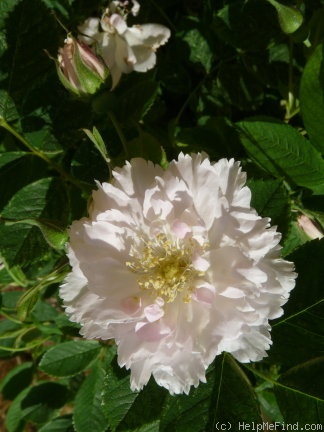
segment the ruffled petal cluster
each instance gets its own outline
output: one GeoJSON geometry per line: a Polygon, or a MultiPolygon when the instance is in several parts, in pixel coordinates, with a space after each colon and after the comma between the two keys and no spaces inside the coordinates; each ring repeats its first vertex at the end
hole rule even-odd
{"type": "Polygon", "coordinates": [[[295,283],[293,264],[280,258],[280,235],[269,223],[270,219],[260,217],[250,205],[251,191],[245,184],[246,177],[237,161],[222,159],[212,164],[204,154],[186,155],[180,154],[177,160],[173,160],[166,170],[140,158],[134,159],[114,171],[112,183],[98,184],[98,190],[94,191],[89,217],[74,222],[70,228],[69,257],[72,270],[61,287],[60,294],[70,319],[83,325],[81,332],[86,338],[115,339],[118,346],[118,364],[131,370],[131,389],[141,389],[152,375],[158,384],[165,387],[173,394],[188,393],[191,387],[205,381],[205,371],[214,358],[225,350],[241,362],[257,361],[264,357],[271,344],[269,320],[279,317],[295,283]]]}
{"type": "MultiPolygon", "coordinates": [[[[133,71],[144,72],[154,67],[156,60],[156,56],[155,52],[158,47],[166,43],[170,36],[170,30],[163,25],[155,24],[151,24],[135,25],[131,27],[127,27],[128,2],[116,1],[112,1],[109,6],[105,11],[101,19],[97,18],[89,18],[79,27],[80,39],[86,43],[93,46],[97,54],[100,55],[110,70],[112,78],[112,89],[117,85],[123,73],[127,74],[133,71]]],[[[132,15],[137,15],[140,7],[138,2],[132,0],[133,6],[130,11],[132,15]]]]}

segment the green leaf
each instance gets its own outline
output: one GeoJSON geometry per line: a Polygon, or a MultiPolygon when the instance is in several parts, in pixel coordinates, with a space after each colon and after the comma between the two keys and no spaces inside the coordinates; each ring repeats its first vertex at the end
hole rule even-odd
{"type": "Polygon", "coordinates": [[[56,306],[49,303],[45,301],[39,301],[36,305],[32,313],[32,319],[36,321],[41,323],[44,322],[55,322],[56,320],[61,314],[57,309],[56,306]]]}
{"type": "Polygon", "coordinates": [[[200,152],[203,145],[210,158],[215,160],[224,157],[231,158],[241,147],[236,131],[230,121],[224,117],[211,117],[208,116],[199,118],[199,123],[197,126],[188,128],[178,128],[176,137],[177,141],[177,146],[182,150],[185,146],[186,152],[200,152]]]}
{"type": "Polygon", "coordinates": [[[148,383],[138,395],[119,426],[118,429],[127,430],[144,431],[159,430],[159,424],[161,415],[161,411],[165,401],[169,393],[163,388],[157,385],[157,384],[153,378],[151,378],[148,383]],[[146,409],[142,410],[144,406],[146,409]]]}
{"type": "Polygon", "coordinates": [[[140,128],[139,132],[139,136],[135,138],[128,143],[129,151],[129,156],[139,157],[143,157],[157,164],[161,162],[162,156],[162,150],[160,142],[151,134],[147,132],[140,128]]]}
{"type": "Polygon", "coordinates": [[[4,309],[8,314],[8,312],[12,312],[15,310],[17,302],[23,293],[23,291],[21,290],[12,290],[8,291],[5,291],[0,293],[1,305],[1,309],[4,309]]]}
{"type": "Polygon", "coordinates": [[[96,127],[93,127],[93,131],[91,133],[91,131],[87,129],[83,129],[83,130],[99,152],[105,161],[105,162],[109,163],[110,159],[105,143],[98,130],[96,127]]]}
{"type": "Polygon", "coordinates": [[[21,427],[23,423],[23,416],[24,418],[23,410],[21,406],[22,401],[28,393],[30,389],[26,388],[16,397],[10,406],[6,414],[5,425],[6,428],[8,432],[20,432],[22,428],[21,427]]]}
{"type": "Polygon", "coordinates": [[[71,416],[63,416],[54,419],[40,428],[38,432],[74,432],[74,430],[71,416]]]}
{"type": "Polygon", "coordinates": [[[21,0],[2,0],[0,4],[0,28],[3,28],[5,23],[5,21],[8,15],[16,6],[21,0]]]}
{"type": "Polygon", "coordinates": [[[48,88],[51,88],[51,78],[56,78],[53,72],[53,66],[51,62],[44,53],[44,48],[53,53],[57,50],[59,33],[59,27],[51,15],[50,11],[41,0],[23,0],[19,2],[15,1],[16,7],[11,10],[6,21],[6,39],[7,49],[5,55],[1,60],[1,67],[8,72],[8,76],[4,84],[8,90],[11,97],[15,100],[18,111],[25,114],[35,110],[39,105],[47,106],[43,101],[45,95],[48,104],[49,96],[48,88]]]}
{"type": "Polygon", "coordinates": [[[49,220],[39,219],[33,219],[25,218],[27,219],[22,219],[14,221],[7,219],[4,220],[7,226],[13,225],[18,223],[25,224],[38,227],[42,233],[45,239],[50,246],[55,249],[60,250],[64,249],[66,244],[68,240],[68,235],[66,231],[61,227],[49,220]]]}
{"type": "Polygon", "coordinates": [[[247,181],[247,186],[250,188],[252,193],[251,206],[255,208],[260,215],[271,218],[271,225],[278,225],[278,231],[282,233],[286,232],[288,225],[288,212],[289,208],[287,191],[281,181],[275,180],[251,180],[253,179],[247,181]]]}
{"type": "Polygon", "coordinates": [[[81,326],[77,323],[74,323],[68,319],[68,317],[64,314],[59,314],[55,320],[55,324],[59,330],[63,332],[66,336],[78,337],[81,326]]]}
{"type": "Polygon", "coordinates": [[[159,424],[160,424],[159,420],[157,420],[149,424],[146,424],[138,428],[134,429],[132,429],[132,432],[158,432],[160,431],[159,424]]]}
{"type": "Polygon", "coordinates": [[[324,143],[323,139],[324,133],[324,125],[323,121],[324,115],[324,80],[323,57],[323,53],[324,45],[321,44],[317,46],[311,57],[309,59],[304,69],[301,81],[300,90],[300,103],[301,111],[305,127],[311,142],[323,155],[324,152],[324,143]]]}
{"type": "MultiPolygon", "coordinates": [[[[49,126],[46,126],[42,128],[31,132],[25,132],[24,137],[27,141],[34,149],[39,150],[44,154],[48,156],[55,156],[62,153],[62,149],[58,141],[53,134],[53,132],[49,126]]],[[[24,124],[24,125],[26,129],[26,125],[24,124]]]]}
{"type": "Polygon", "coordinates": [[[83,182],[89,185],[93,189],[95,184],[95,180],[101,181],[105,181],[109,180],[110,173],[107,165],[107,161],[104,160],[98,150],[92,144],[85,140],[76,151],[73,158],[72,163],[72,174],[83,182]]]}
{"type": "Polygon", "coordinates": [[[250,71],[245,70],[240,63],[236,64],[230,64],[224,63],[220,65],[217,80],[223,94],[230,104],[235,106],[242,110],[255,110],[262,102],[264,98],[264,91],[261,84],[250,71]]]}
{"type": "Polygon", "coordinates": [[[316,194],[324,193],[324,162],[320,155],[307,139],[306,139],[292,127],[286,124],[278,122],[275,119],[267,121],[255,119],[251,119],[237,123],[241,136],[241,141],[250,157],[258,163],[265,171],[280,179],[284,179],[293,184],[311,189],[316,194]]]}
{"type": "Polygon", "coordinates": [[[7,41],[5,25],[7,17],[21,0],[1,0],[0,5],[0,30],[1,28],[0,35],[0,57],[4,53],[7,48],[7,41]]]}
{"type": "Polygon", "coordinates": [[[280,376],[278,383],[275,387],[275,391],[280,408],[286,423],[298,423],[299,428],[305,426],[305,424],[323,424],[324,420],[324,387],[320,378],[324,373],[324,357],[320,357],[299,365],[289,370],[280,376]]]}
{"type": "Polygon", "coordinates": [[[0,390],[5,400],[12,400],[25,388],[29,386],[32,380],[33,374],[33,362],[26,362],[17,366],[10,370],[0,383],[0,390]]]}
{"type": "Polygon", "coordinates": [[[203,30],[200,19],[193,17],[189,17],[181,23],[181,29],[178,33],[177,36],[188,45],[190,54],[189,56],[189,60],[194,63],[199,63],[205,69],[206,73],[210,72],[214,55],[203,33],[203,30]]]}
{"type": "Polygon", "coordinates": [[[39,226],[48,242],[57,248],[62,248],[65,238],[65,233],[57,228],[57,225],[63,225],[67,224],[68,208],[67,204],[68,200],[64,185],[57,179],[49,178],[45,178],[25,186],[16,193],[2,211],[1,217],[5,221],[9,219],[11,224],[14,220],[17,224],[8,226],[2,223],[0,226],[0,235],[3,240],[0,246],[0,253],[6,264],[9,269],[16,266],[20,266],[23,271],[31,263],[43,259],[43,254],[50,249],[44,241],[41,233],[35,228],[31,224],[39,226]],[[27,219],[24,224],[20,222],[27,219]]]}
{"type": "Polygon", "coordinates": [[[14,226],[6,226],[0,223],[0,236],[2,240],[0,246],[0,254],[7,269],[15,280],[25,286],[27,279],[25,273],[32,262],[40,261],[42,255],[46,253],[48,249],[42,235],[38,229],[21,224],[18,224],[14,226]]]}
{"type": "Polygon", "coordinates": [[[53,382],[44,382],[28,389],[28,393],[25,395],[20,404],[22,412],[23,418],[34,423],[41,424],[47,422],[67,400],[68,390],[66,386],[62,384],[53,382]]]}
{"type": "Polygon", "coordinates": [[[169,396],[168,400],[162,412],[160,428],[161,432],[173,430],[180,432],[192,431],[199,432],[211,431],[216,430],[219,423],[236,425],[240,422],[250,423],[254,422],[261,423],[257,399],[255,394],[246,376],[231,356],[224,354],[216,358],[215,365],[207,374],[207,384],[200,384],[198,388],[191,390],[189,397],[184,395],[173,397],[169,396]]]}
{"type": "Polygon", "coordinates": [[[272,335],[273,345],[269,353],[269,358],[270,362],[280,364],[284,370],[322,355],[324,350],[324,306],[323,281],[323,269],[324,239],[311,241],[302,246],[296,251],[287,257],[288,260],[294,262],[298,276],[296,282],[296,286],[291,293],[290,298],[284,307],[284,315],[272,323],[272,335]]]}
{"type": "Polygon", "coordinates": [[[49,349],[44,355],[39,365],[41,370],[50,375],[61,377],[65,377],[72,376],[86,369],[93,360],[95,359],[99,352],[100,348],[100,344],[96,341],[78,340],[80,341],[74,341],[64,342],[49,349]]]}
{"type": "Polygon", "coordinates": [[[311,240],[310,239],[302,229],[301,229],[296,221],[291,221],[288,228],[288,233],[283,243],[283,248],[281,252],[283,256],[288,256],[286,255],[290,254],[307,242],[311,240]]]}
{"type": "Polygon", "coordinates": [[[114,363],[108,367],[105,379],[103,391],[103,408],[109,427],[114,431],[124,418],[134,402],[138,395],[138,392],[133,392],[130,388],[130,378],[128,373],[124,369],[120,369],[116,362],[112,362],[114,363]]]}
{"type": "Polygon", "coordinates": [[[16,193],[3,210],[1,216],[7,219],[16,220],[36,218],[40,218],[40,217],[57,220],[61,220],[65,221],[67,216],[67,209],[65,209],[67,200],[67,196],[63,184],[56,179],[51,177],[49,178],[41,179],[24,187],[16,193]]]}
{"type": "Polygon", "coordinates": [[[124,82],[122,86],[117,87],[112,93],[106,94],[101,94],[94,100],[93,107],[94,111],[106,115],[110,112],[114,113],[119,122],[127,124],[130,120],[130,119],[139,121],[145,117],[152,107],[158,95],[158,84],[146,73],[144,78],[140,74],[127,76],[127,81],[124,82]]]}
{"type": "Polygon", "coordinates": [[[322,399],[324,403],[324,388],[321,381],[316,378],[323,376],[324,372],[324,356],[322,356],[309,361],[298,365],[290,369],[279,377],[279,382],[287,386],[292,387],[301,392],[306,393],[312,397],[322,399]]]}
{"type": "Polygon", "coordinates": [[[23,390],[14,400],[10,406],[6,416],[5,425],[8,432],[20,432],[24,421],[28,420],[34,423],[44,423],[48,421],[67,400],[67,387],[61,384],[52,382],[48,382],[44,383],[40,383],[33,387],[29,387],[23,390]]]}
{"type": "Polygon", "coordinates": [[[252,0],[242,3],[242,1],[233,1],[218,10],[213,23],[216,34],[220,38],[227,44],[244,51],[250,51],[254,52],[267,47],[272,37],[275,37],[277,29],[274,25],[276,18],[274,9],[266,2],[261,2],[258,0],[252,0]]]}
{"type": "Polygon", "coordinates": [[[236,361],[229,354],[224,354],[215,362],[214,379],[214,384],[213,395],[216,396],[215,405],[212,413],[214,422],[229,422],[233,424],[243,421],[247,423],[256,422],[260,422],[260,411],[256,395],[246,375],[236,361]]]}
{"type": "Polygon", "coordinates": [[[37,157],[28,153],[19,151],[15,152],[8,152],[0,154],[0,210],[4,207],[13,195],[26,185],[35,181],[44,176],[45,172],[47,168],[45,163],[37,157]],[[15,181],[7,182],[8,178],[15,179],[15,181]]]}
{"type": "Polygon", "coordinates": [[[146,114],[150,111],[158,94],[158,85],[153,79],[149,80],[148,77],[143,78],[139,77],[134,77],[136,80],[132,78],[129,81],[120,98],[119,103],[118,117],[124,121],[130,117],[138,121],[144,118],[146,114]]]}
{"type": "Polygon", "coordinates": [[[51,11],[52,9],[56,10],[65,17],[68,18],[68,6],[70,6],[73,2],[74,0],[65,1],[63,2],[60,0],[42,0],[42,1],[51,11]]]}
{"type": "Polygon", "coordinates": [[[107,431],[107,421],[103,412],[102,401],[102,392],[104,383],[105,371],[97,364],[92,370],[83,383],[76,396],[73,417],[73,421],[76,432],[101,432],[107,431]]]}
{"type": "Polygon", "coordinates": [[[10,96],[6,91],[0,89],[0,128],[1,126],[1,120],[3,119],[7,122],[11,122],[16,120],[20,117],[16,109],[14,102],[10,96]]]}
{"type": "Polygon", "coordinates": [[[261,410],[264,417],[273,421],[274,422],[278,422],[283,423],[284,421],[277,402],[276,397],[274,393],[272,384],[266,382],[267,387],[261,390],[260,388],[262,385],[257,388],[256,389],[257,396],[259,401],[261,410]]]}

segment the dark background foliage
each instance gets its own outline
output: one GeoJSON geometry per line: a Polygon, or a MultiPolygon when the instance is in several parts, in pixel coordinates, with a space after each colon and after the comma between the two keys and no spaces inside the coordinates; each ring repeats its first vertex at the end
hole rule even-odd
{"type": "Polygon", "coordinates": [[[285,424],[324,424],[324,392],[321,379],[324,371],[323,270],[323,240],[310,240],[297,223],[298,215],[305,214],[323,231],[324,213],[324,166],[322,155],[324,148],[324,71],[323,67],[324,4],[322,0],[289,1],[279,4],[264,0],[231,1],[207,0],[142,0],[140,15],[132,20],[136,23],[156,22],[169,27],[172,35],[168,43],[157,51],[157,67],[144,74],[134,73],[124,76],[116,89],[111,93],[108,81],[95,96],[79,99],[71,95],[58,81],[54,63],[44,50],[54,57],[67,36],[57,18],[76,36],[78,24],[90,16],[99,16],[106,1],[66,0],[0,0],[0,253],[3,266],[0,271],[1,294],[0,349],[2,404],[2,429],[12,432],[31,431],[49,432],[168,431],[214,431],[221,425],[237,430],[239,422],[251,423],[276,422],[277,431],[285,424]],[[252,365],[240,365],[226,353],[218,357],[207,372],[207,382],[192,390],[189,396],[171,396],[152,381],[140,394],[130,392],[128,374],[116,366],[114,344],[81,340],[78,335],[78,326],[67,320],[56,291],[68,270],[64,249],[67,228],[72,221],[85,215],[94,180],[109,181],[111,167],[135,156],[142,156],[164,166],[181,152],[205,151],[214,160],[225,157],[241,160],[252,192],[252,205],[263,216],[269,216],[282,234],[283,255],[294,262],[299,276],[283,316],[272,323],[273,345],[266,360],[252,365]],[[92,141],[84,130],[93,131],[92,141]]]}

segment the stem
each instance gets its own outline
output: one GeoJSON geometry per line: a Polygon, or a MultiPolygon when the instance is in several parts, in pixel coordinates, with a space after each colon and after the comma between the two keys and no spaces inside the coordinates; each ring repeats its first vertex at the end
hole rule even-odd
{"type": "Polygon", "coordinates": [[[10,315],[3,311],[3,308],[1,311],[1,315],[7,319],[13,322],[18,324],[22,324],[23,323],[19,320],[10,315]]]}
{"type": "Polygon", "coordinates": [[[109,110],[108,115],[115,129],[122,144],[125,154],[125,155],[127,159],[129,154],[127,146],[127,141],[123,132],[114,114],[110,111],[109,110]]]}
{"type": "Polygon", "coordinates": [[[43,343],[50,339],[48,336],[47,338],[40,340],[39,341],[29,345],[24,346],[26,347],[14,348],[0,345],[0,349],[5,351],[14,352],[19,352],[28,351],[40,345],[45,344],[43,343]]]}
{"type": "Polygon", "coordinates": [[[207,77],[207,74],[195,87],[190,93],[180,109],[175,119],[175,124],[176,126],[179,122],[182,115],[184,111],[187,107],[191,99],[196,92],[204,82],[207,77]]]}
{"type": "Polygon", "coordinates": [[[176,28],[165,12],[163,10],[154,0],[150,0],[151,4],[153,4],[153,5],[163,17],[174,32],[176,32],[176,28]]]}
{"type": "Polygon", "coordinates": [[[2,118],[0,118],[0,127],[2,127],[5,129],[14,136],[26,147],[35,155],[41,158],[48,163],[52,163],[51,162],[42,152],[40,152],[34,148],[17,132],[2,118]]]}
{"type": "Polygon", "coordinates": [[[289,54],[288,77],[288,88],[286,104],[286,110],[285,119],[284,119],[286,123],[289,123],[290,119],[299,112],[299,108],[297,103],[296,102],[296,98],[294,94],[293,73],[293,42],[291,37],[289,37],[289,54]]]}
{"type": "Polygon", "coordinates": [[[62,168],[54,163],[42,152],[36,149],[32,146],[14,129],[2,118],[0,118],[0,127],[3,127],[5,129],[21,142],[31,153],[45,161],[49,166],[61,175],[64,179],[77,187],[82,190],[84,189],[81,184],[72,176],[68,173],[62,168]]]}
{"type": "MultiPolygon", "coordinates": [[[[211,69],[209,73],[204,76],[198,83],[190,93],[180,109],[178,114],[174,122],[176,126],[178,124],[183,113],[190,101],[193,96],[197,91],[212,74],[219,68],[221,63],[219,62],[218,64],[211,69]]],[[[235,57],[231,57],[225,61],[227,63],[231,62],[234,58],[235,57]]]]}
{"type": "MultiPolygon", "coordinates": [[[[303,396],[305,396],[306,393],[302,392],[302,391],[288,385],[283,384],[275,379],[272,378],[260,372],[252,367],[247,365],[248,364],[243,364],[244,368],[248,370],[252,373],[265,381],[269,382],[270,383],[274,386],[284,389],[291,392],[296,395],[297,394],[303,396]]],[[[307,393],[308,398],[312,399],[314,401],[322,402],[322,399],[318,397],[311,394],[307,393]]]]}
{"type": "Polygon", "coordinates": [[[272,384],[273,385],[280,385],[276,380],[266,375],[261,372],[260,372],[256,369],[252,367],[247,365],[248,364],[243,364],[244,368],[248,370],[252,373],[265,381],[266,381],[272,384]]]}

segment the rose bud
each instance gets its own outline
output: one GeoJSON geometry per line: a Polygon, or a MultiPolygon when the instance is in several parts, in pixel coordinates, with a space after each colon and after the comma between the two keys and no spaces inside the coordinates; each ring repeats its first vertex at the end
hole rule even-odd
{"type": "Polygon", "coordinates": [[[75,94],[79,96],[95,93],[108,76],[109,70],[104,64],[92,51],[87,45],[68,35],[65,41],[64,47],[59,49],[56,62],[59,79],[66,88],[75,94]]]}

